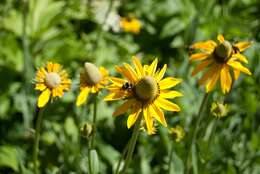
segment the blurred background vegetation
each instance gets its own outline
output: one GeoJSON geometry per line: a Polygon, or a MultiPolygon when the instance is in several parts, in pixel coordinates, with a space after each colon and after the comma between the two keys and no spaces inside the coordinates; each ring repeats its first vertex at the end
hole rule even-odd
{"type": "MultiPolygon", "coordinates": [[[[0,173],[32,173],[32,147],[34,135],[36,102],[38,93],[33,89],[33,79],[36,68],[43,65],[49,60],[62,64],[69,72],[70,76],[73,80],[72,90],[59,100],[55,100],[45,111],[43,125],[41,133],[39,158],[41,173],[88,173],[87,162],[87,140],[80,135],[80,128],[86,121],[91,122],[91,107],[75,107],[75,99],[79,92],[79,74],[84,62],[88,61],[107,68],[115,76],[114,65],[130,62],[131,55],[137,55],[141,58],[143,63],[150,63],[155,57],[159,58],[160,66],[167,62],[169,68],[166,74],[184,79],[184,82],[177,87],[185,96],[175,100],[182,108],[182,112],[175,114],[167,112],[166,117],[169,127],[180,125],[184,127],[186,135],[181,142],[175,142],[168,133],[168,129],[158,125],[157,134],[152,136],[142,133],[139,137],[132,164],[128,173],[145,174],[163,174],[169,171],[168,160],[172,158],[170,174],[184,174],[184,162],[187,155],[187,148],[191,142],[189,136],[194,129],[194,120],[203,95],[204,89],[198,86],[196,82],[198,77],[191,77],[192,66],[188,61],[189,46],[192,42],[216,38],[217,34],[222,33],[229,40],[235,41],[250,40],[255,43],[245,53],[249,60],[248,66],[254,75],[250,76],[242,75],[234,85],[232,92],[225,97],[218,90],[211,95],[206,112],[209,113],[212,101],[226,101],[230,107],[229,115],[217,120],[212,114],[208,114],[201,124],[197,144],[192,150],[191,173],[208,174],[260,174],[260,68],[260,0],[157,0],[47,0],[1,0],[0,5],[0,156],[0,173]],[[141,32],[136,34],[124,32],[120,27],[119,22],[120,17],[135,16],[141,23],[141,32]]],[[[107,92],[100,94],[96,143],[99,160],[99,173],[113,173],[121,153],[131,134],[131,130],[127,130],[126,123],[126,115],[118,118],[112,118],[113,109],[121,102],[106,103],[101,99],[107,92]]],[[[91,106],[92,102],[91,97],[86,106],[91,106]]]]}

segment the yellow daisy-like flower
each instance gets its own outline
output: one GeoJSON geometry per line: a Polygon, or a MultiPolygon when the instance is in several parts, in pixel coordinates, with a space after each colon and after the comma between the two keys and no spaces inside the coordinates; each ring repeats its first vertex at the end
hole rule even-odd
{"type": "Polygon", "coordinates": [[[143,120],[145,121],[148,134],[152,134],[155,132],[153,120],[158,120],[163,126],[167,127],[167,125],[162,108],[169,111],[180,112],[180,107],[166,99],[171,99],[182,96],[181,92],[169,90],[169,88],[173,87],[181,82],[183,80],[177,78],[169,77],[162,79],[165,73],[167,68],[166,63],[160,71],[156,71],[158,61],[159,60],[155,59],[150,66],[146,65],[142,66],[139,60],[135,57],[133,57],[133,62],[135,69],[125,62],[123,66],[116,66],[116,71],[128,79],[126,80],[120,78],[112,77],[110,79],[112,83],[107,89],[112,93],[105,97],[105,101],[117,100],[122,99],[126,101],[120,106],[119,106],[113,114],[113,116],[117,116],[125,113],[129,109],[133,110],[128,117],[127,124],[128,129],[134,124],[142,111],[143,113],[143,120]]]}
{"type": "Polygon", "coordinates": [[[87,98],[89,93],[96,93],[100,91],[101,89],[105,87],[105,86],[108,82],[109,74],[107,70],[103,67],[101,67],[98,69],[94,64],[86,62],[84,65],[84,70],[80,75],[80,93],[77,98],[76,105],[79,106],[86,102],[87,98]]]}
{"type": "Polygon", "coordinates": [[[199,80],[199,85],[206,84],[206,92],[212,91],[215,85],[220,77],[221,88],[223,93],[227,93],[230,91],[232,83],[232,78],[230,72],[230,68],[232,68],[234,73],[234,80],[238,79],[240,72],[250,75],[252,74],[247,68],[243,66],[240,62],[244,63],[248,63],[247,58],[240,53],[249,48],[252,42],[239,42],[235,44],[232,44],[228,41],[224,39],[223,35],[218,35],[217,39],[218,39],[219,43],[213,42],[215,41],[210,40],[203,42],[197,42],[190,47],[193,49],[197,49],[201,50],[201,52],[190,55],[190,61],[203,61],[192,71],[192,76],[196,75],[199,72],[207,68],[207,69],[203,76],[199,80]]]}
{"type": "Polygon", "coordinates": [[[62,97],[64,92],[69,90],[71,85],[71,81],[68,77],[68,75],[66,71],[62,69],[61,65],[57,63],[47,62],[46,66],[38,69],[36,74],[35,81],[36,81],[35,88],[37,90],[42,91],[38,99],[38,103],[37,104],[39,108],[43,107],[47,104],[51,97],[62,97]]]}
{"type": "Polygon", "coordinates": [[[126,32],[134,33],[135,34],[139,34],[141,29],[141,23],[137,18],[133,17],[122,17],[120,20],[120,25],[122,29],[126,32]]]}

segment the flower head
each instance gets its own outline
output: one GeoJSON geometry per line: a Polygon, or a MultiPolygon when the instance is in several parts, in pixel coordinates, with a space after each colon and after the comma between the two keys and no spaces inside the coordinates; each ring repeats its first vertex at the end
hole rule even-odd
{"type": "Polygon", "coordinates": [[[229,106],[227,104],[223,104],[223,102],[213,102],[211,106],[211,110],[210,108],[212,114],[217,117],[219,118],[227,116],[229,111],[229,106]]]}
{"type": "Polygon", "coordinates": [[[126,32],[134,33],[135,34],[139,34],[141,27],[141,23],[137,18],[133,17],[122,17],[120,20],[120,25],[122,29],[126,32]]]}
{"type": "Polygon", "coordinates": [[[63,67],[59,64],[50,62],[47,62],[46,66],[38,69],[36,74],[35,81],[36,81],[35,88],[37,90],[42,91],[38,99],[38,103],[37,104],[39,108],[43,107],[47,104],[51,97],[62,97],[64,91],[68,91],[69,90],[71,85],[71,81],[68,77],[68,75],[66,71],[61,68],[63,67]]]}
{"type": "Polygon", "coordinates": [[[171,99],[182,96],[180,92],[172,90],[169,90],[169,88],[173,87],[180,83],[182,80],[177,78],[169,77],[162,79],[165,73],[167,68],[166,63],[161,70],[157,71],[156,72],[158,60],[156,58],[151,65],[146,65],[142,66],[139,60],[135,57],[133,57],[133,62],[135,69],[125,62],[123,66],[116,66],[116,71],[123,75],[126,79],[111,77],[110,79],[112,83],[108,88],[112,93],[105,97],[105,100],[109,101],[112,100],[126,100],[123,104],[117,108],[113,115],[116,116],[120,115],[124,113],[129,109],[133,110],[128,117],[127,123],[127,127],[130,128],[135,123],[141,112],[143,112],[143,119],[146,125],[146,129],[149,135],[155,133],[154,124],[154,120],[156,120],[166,127],[167,125],[162,109],[170,111],[179,112],[180,110],[179,106],[166,99],[171,99]]]}
{"type": "Polygon", "coordinates": [[[177,142],[180,142],[185,136],[185,132],[183,127],[179,125],[176,126],[171,128],[170,128],[169,132],[174,140],[177,142]]]}
{"type": "Polygon", "coordinates": [[[87,62],[84,65],[84,70],[80,75],[80,93],[77,98],[76,105],[79,106],[86,102],[87,98],[89,93],[96,93],[100,91],[108,82],[108,71],[103,67],[97,68],[94,64],[87,62]]]}
{"type": "Polygon", "coordinates": [[[199,61],[197,60],[203,61],[193,70],[192,74],[193,76],[204,69],[207,69],[203,76],[199,80],[199,85],[206,84],[206,92],[212,91],[216,83],[220,77],[221,88],[223,93],[227,93],[230,91],[232,83],[232,78],[230,73],[230,69],[233,69],[234,80],[238,79],[240,72],[242,72],[251,76],[251,72],[245,67],[240,63],[248,63],[247,58],[240,53],[249,48],[252,42],[240,42],[233,44],[228,41],[224,39],[223,35],[218,35],[217,39],[219,42],[217,43],[211,40],[203,42],[197,42],[190,47],[193,49],[197,49],[201,50],[201,52],[190,55],[190,61],[199,61]]]}

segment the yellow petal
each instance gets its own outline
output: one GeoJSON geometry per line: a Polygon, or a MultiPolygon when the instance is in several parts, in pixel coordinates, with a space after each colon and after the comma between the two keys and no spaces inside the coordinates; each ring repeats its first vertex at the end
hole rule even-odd
{"type": "Polygon", "coordinates": [[[189,60],[191,61],[202,60],[209,58],[209,54],[207,53],[194,53],[196,54],[192,54],[189,60]]]}
{"type": "Polygon", "coordinates": [[[163,68],[158,72],[158,75],[157,73],[155,77],[158,82],[162,79],[165,73],[167,68],[167,64],[164,64],[163,68]]]}
{"type": "Polygon", "coordinates": [[[154,76],[154,74],[155,74],[158,62],[158,61],[157,57],[151,64],[148,69],[148,73],[149,75],[154,76]]]}
{"type": "Polygon", "coordinates": [[[238,48],[240,52],[242,52],[251,46],[252,42],[248,42],[244,41],[246,42],[240,42],[235,44],[234,46],[238,48]]]}
{"type": "Polygon", "coordinates": [[[177,91],[163,90],[161,90],[160,93],[160,97],[165,98],[172,98],[179,97],[183,96],[183,94],[177,91]]]}
{"type": "Polygon", "coordinates": [[[130,75],[131,75],[135,82],[136,81],[138,80],[138,77],[135,71],[134,70],[129,64],[125,63],[124,64],[125,68],[130,75]]]}
{"type": "Polygon", "coordinates": [[[156,105],[152,104],[153,105],[149,106],[149,110],[151,111],[153,117],[160,122],[163,126],[167,127],[167,123],[165,119],[163,111],[158,107],[156,105]]]}
{"type": "Polygon", "coordinates": [[[101,66],[100,68],[99,66],[99,70],[103,77],[109,76],[109,74],[108,70],[101,66]]]}
{"type": "Polygon", "coordinates": [[[132,58],[136,71],[138,76],[141,77],[139,76],[144,76],[144,71],[142,66],[139,60],[136,56],[133,56],[132,58]]]}
{"type": "Polygon", "coordinates": [[[86,87],[85,89],[84,87],[84,89],[80,91],[80,93],[77,98],[76,102],[76,106],[79,106],[86,102],[90,89],[86,87]]]}
{"type": "Polygon", "coordinates": [[[117,86],[122,87],[122,86],[126,81],[126,80],[114,77],[111,77],[109,78],[112,83],[117,86]]]}
{"type": "Polygon", "coordinates": [[[175,86],[181,82],[182,82],[182,79],[179,79],[171,77],[168,77],[164,79],[159,82],[160,89],[162,90],[163,89],[167,89],[175,86]]]}
{"type": "Polygon", "coordinates": [[[158,106],[162,108],[163,109],[170,111],[176,111],[176,112],[180,111],[180,110],[179,106],[161,97],[158,97],[155,101],[156,106],[158,106]]]}
{"type": "Polygon", "coordinates": [[[35,85],[35,89],[38,90],[42,91],[46,89],[47,88],[45,84],[43,83],[38,83],[35,85]]]}
{"type": "Polygon", "coordinates": [[[221,83],[221,87],[222,91],[224,94],[230,91],[232,80],[229,70],[229,67],[228,66],[224,66],[221,71],[220,77],[221,83]]]}
{"type": "Polygon", "coordinates": [[[208,59],[210,60],[206,60],[197,65],[196,67],[192,72],[192,76],[196,75],[196,74],[202,70],[213,62],[213,59],[208,59]]]}
{"type": "Polygon", "coordinates": [[[215,86],[216,83],[219,78],[221,69],[222,69],[222,66],[220,65],[218,65],[216,69],[215,67],[215,71],[214,71],[212,76],[211,76],[209,81],[206,86],[206,91],[207,93],[211,91],[212,91],[215,86]]]}
{"type": "Polygon", "coordinates": [[[227,63],[227,64],[237,70],[239,70],[249,75],[251,75],[251,74],[250,70],[245,67],[239,62],[233,60],[229,60],[227,63]]]}
{"type": "Polygon", "coordinates": [[[61,70],[62,66],[61,65],[57,63],[53,63],[53,70],[52,68],[53,72],[59,72],[61,70]]]}
{"type": "Polygon", "coordinates": [[[240,54],[236,54],[232,55],[231,59],[237,59],[244,63],[248,63],[248,61],[246,57],[244,55],[240,54]]]}
{"type": "Polygon", "coordinates": [[[143,108],[143,113],[147,129],[147,133],[150,135],[154,133],[153,120],[147,107],[145,108],[143,108]]]}
{"type": "Polygon", "coordinates": [[[206,71],[203,75],[198,81],[199,85],[201,85],[205,84],[208,80],[213,74],[215,71],[215,69],[219,66],[215,64],[213,64],[210,68],[210,69],[206,71]]]}
{"type": "Polygon", "coordinates": [[[135,100],[133,99],[129,99],[131,100],[128,100],[117,108],[113,114],[113,116],[117,116],[122,114],[126,112],[131,106],[132,108],[133,103],[134,105],[135,100]]]}
{"type": "Polygon", "coordinates": [[[53,72],[53,63],[51,62],[47,62],[46,69],[47,67],[47,72],[53,72]]]}
{"type": "Polygon", "coordinates": [[[116,93],[112,93],[108,95],[104,98],[104,101],[110,101],[117,100],[125,98],[125,94],[120,92],[114,92],[116,93]]]}
{"type": "Polygon", "coordinates": [[[38,99],[38,103],[37,104],[39,108],[41,108],[45,106],[48,102],[50,98],[51,94],[51,91],[48,89],[47,89],[41,93],[38,99]]]}
{"type": "Polygon", "coordinates": [[[191,47],[193,49],[201,49],[205,50],[209,52],[212,52],[216,46],[216,43],[214,41],[210,40],[203,42],[198,42],[194,43],[191,47]]]}
{"type": "Polygon", "coordinates": [[[240,71],[235,69],[233,70],[234,72],[234,78],[236,81],[239,77],[240,73],[240,71]]]}
{"type": "Polygon", "coordinates": [[[131,82],[135,82],[136,80],[124,67],[116,66],[115,67],[116,71],[121,74],[125,77],[131,82]]]}
{"type": "Polygon", "coordinates": [[[128,117],[127,122],[127,127],[128,129],[132,127],[136,121],[141,111],[141,109],[139,108],[137,108],[134,110],[133,111],[128,117]]]}
{"type": "Polygon", "coordinates": [[[224,36],[220,34],[217,36],[218,41],[221,43],[225,41],[224,36]]]}

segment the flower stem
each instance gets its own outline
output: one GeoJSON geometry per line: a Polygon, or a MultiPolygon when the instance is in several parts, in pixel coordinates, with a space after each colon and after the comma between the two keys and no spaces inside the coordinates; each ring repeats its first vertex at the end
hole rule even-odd
{"type": "Polygon", "coordinates": [[[92,132],[93,130],[91,138],[90,149],[93,149],[94,147],[94,142],[96,130],[96,125],[97,111],[97,96],[99,94],[94,95],[93,112],[93,120],[92,125],[93,123],[93,128],[92,132]]]}
{"type": "Polygon", "coordinates": [[[142,117],[140,115],[138,119],[139,120],[137,120],[133,131],[132,136],[129,143],[129,147],[128,149],[126,158],[124,167],[121,173],[125,174],[125,172],[127,169],[132,159],[133,154],[137,140],[139,133],[139,129],[142,117]]]}
{"type": "Polygon", "coordinates": [[[39,147],[40,133],[41,125],[43,117],[43,110],[45,109],[41,108],[37,108],[36,115],[37,120],[36,121],[35,136],[33,150],[33,157],[34,169],[34,173],[37,174],[38,174],[38,170],[37,163],[38,157],[39,147]]]}
{"type": "Polygon", "coordinates": [[[185,170],[186,170],[188,171],[184,173],[188,173],[189,169],[189,165],[188,164],[190,152],[191,152],[192,144],[195,144],[196,143],[196,139],[200,125],[202,119],[204,114],[203,113],[204,108],[207,104],[207,100],[208,100],[209,93],[205,93],[203,99],[199,108],[199,110],[196,116],[197,120],[195,124],[195,128],[192,135],[191,140],[192,140],[190,144],[188,146],[188,154],[186,155],[185,166],[186,164],[185,170]]]}
{"type": "Polygon", "coordinates": [[[171,149],[169,155],[170,155],[168,165],[169,169],[168,167],[168,173],[171,174],[171,165],[174,148],[172,144],[171,146],[171,149]]]}
{"type": "Polygon", "coordinates": [[[127,142],[126,146],[124,148],[121,156],[117,165],[116,169],[115,174],[119,174],[120,165],[125,156],[129,146],[129,142],[131,141],[127,142]]]}

